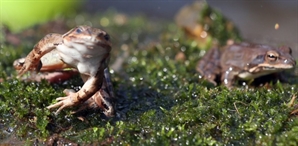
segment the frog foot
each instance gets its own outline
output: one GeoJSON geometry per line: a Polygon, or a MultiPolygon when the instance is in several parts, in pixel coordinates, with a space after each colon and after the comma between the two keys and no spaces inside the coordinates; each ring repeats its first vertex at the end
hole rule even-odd
{"type": "Polygon", "coordinates": [[[38,72],[41,69],[42,65],[41,61],[35,61],[35,62],[29,59],[30,60],[26,59],[21,59],[23,60],[18,60],[14,62],[14,64],[15,68],[19,69],[18,73],[18,77],[22,76],[25,73],[30,70],[33,70],[38,72]]]}
{"type": "Polygon", "coordinates": [[[77,111],[72,112],[72,114],[76,114],[87,110],[92,109],[96,110],[99,109],[99,106],[95,103],[94,98],[90,98],[86,101],[81,105],[80,105],[79,109],[75,110],[77,111]]]}
{"type": "MultiPolygon", "coordinates": [[[[115,114],[115,108],[112,100],[109,94],[103,90],[99,90],[90,98],[86,101],[85,101],[83,105],[81,105],[79,109],[72,114],[77,113],[89,109],[98,109],[98,108],[102,110],[104,114],[108,117],[113,117],[115,114]]],[[[74,106],[78,104],[74,102],[73,98],[77,96],[77,94],[74,90],[70,89],[65,89],[63,92],[68,96],[62,97],[60,97],[56,99],[58,102],[47,107],[48,109],[52,109],[57,108],[59,109],[55,112],[56,115],[60,113],[60,111],[64,109],[65,108],[74,106]]]]}
{"type": "Polygon", "coordinates": [[[73,114],[81,112],[89,109],[93,109],[95,110],[99,109],[108,117],[114,117],[115,115],[115,109],[111,96],[104,90],[99,90],[90,98],[81,105],[80,105],[79,109],[74,112],[73,113],[73,114]]]}
{"type": "Polygon", "coordinates": [[[77,97],[77,93],[72,90],[68,89],[65,89],[63,92],[68,96],[63,97],[59,97],[55,99],[58,101],[58,102],[47,107],[47,109],[51,109],[58,108],[58,109],[55,113],[56,115],[60,113],[60,111],[64,109],[65,108],[74,106],[78,104],[74,102],[73,98],[77,97]]]}

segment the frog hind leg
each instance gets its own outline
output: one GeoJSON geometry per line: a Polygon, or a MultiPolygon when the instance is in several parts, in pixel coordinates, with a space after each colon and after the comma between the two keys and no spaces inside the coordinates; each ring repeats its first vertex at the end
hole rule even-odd
{"type": "Polygon", "coordinates": [[[211,48],[202,58],[198,63],[196,67],[196,69],[203,77],[203,78],[211,83],[216,86],[218,84],[219,80],[219,76],[221,72],[220,61],[219,63],[220,57],[220,52],[218,48],[211,48]]]}
{"type": "Polygon", "coordinates": [[[62,37],[60,34],[56,34],[52,33],[54,34],[49,34],[47,35],[36,44],[33,49],[27,56],[24,61],[21,68],[20,68],[18,73],[18,77],[22,76],[24,73],[30,70],[34,70],[39,71],[40,69],[40,60],[42,56],[43,56],[57,47],[62,41],[62,37]]]}
{"type": "Polygon", "coordinates": [[[55,49],[51,51],[46,54],[41,58],[42,66],[40,69],[41,72],[50,72],[63,70],[67,68],[74,68],[70,66],[62,61],[60,57],[59,52],[55,49]]]}
{"type": "Polygon", "coordinates": [[[109,93],[105,91],[107,90],[102,89],[100,90],[99,90],[98,94],[94,94],[96,95],[91,98],[94,98],[95,103],[96,103],[106,116],[111,117],[112,117],[116,114],[115,113],[114,101],[110,99],[113,99],[110,94],[107,94],[109,93]]]}
{"type": "MultiPolygon", "coordinates": [[[[69,70],[65,71],[64,69],[70,67],[57,57],[47,57],[49,53],[44,55],[39,62],[39,66],[37,70],[31,69],[28,70],[32,71],[43,72],[43,74],[34,74],[30,76],[25,76],[21,78],[22,80],[31,81],[40,81],[43,79],[47,80],[50,83],[59,83],[59,82],[67,80],[78,73],[76,70],[69,70]]],[[[25,58],[21,58],[14,61],[14,67],[16,70],[20,70],[23,66],[25,61],[25,58]]]]}
{"type": "Polygon", "coordinates": [[[104,80],[101,88],[97,93],[99,94],[95,94],[92,98],[94,98],[95,103],[97,104],[106,116],[111,117],[115,115],[115,105],[116,99],[114,94],[113,87],[111,80],[110,74],[109,72],[109,68],[106,68],[104,71],[104,80]]]}

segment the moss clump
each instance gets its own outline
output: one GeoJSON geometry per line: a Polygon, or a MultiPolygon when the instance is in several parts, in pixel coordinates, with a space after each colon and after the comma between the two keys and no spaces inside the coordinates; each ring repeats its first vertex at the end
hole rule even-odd
{"type": "Polygon", "coordinates": [[[220,45],[225,45],[228,40],[231,39],[237,42],[242,40],[238,30],[237,29],[234,24],[223,15],[223,14],[206,4],[205,4],[202,9],[201,13],[199,15],[198,22],[204,26],[204,30],[206,31],[218,41],[220,45]]]}

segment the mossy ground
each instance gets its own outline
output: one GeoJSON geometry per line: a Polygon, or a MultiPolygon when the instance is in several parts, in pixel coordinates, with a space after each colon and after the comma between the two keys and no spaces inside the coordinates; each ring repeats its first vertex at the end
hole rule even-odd
{"type": "MultiPolygon", "coordinates": [[[[14,78],[0,83],[0,134],[0,143],[21,144],[45,144],[45,140],[55,133],[59,134],[60,139],[66,139],[78,144],[125,145],[297,145],[298,137],[298,118],[289,114],[295,107],[287,105],[297,93],[297,78],[292,79],[292,84],[285,84],[277,83],[269,89],[263,87],[257,88],[250,88],[240,87],[230,90],[222,86],[214,87],[200,79],[195,70],[195,66],[205,48],[199,48],[196,42],[188,39],[178,27],[172,22],[167,22],[148,19],[142,16],[125,16],[125,23],[115,21],[115,17],[124,17],[120,14],[111,11],[99,16],[84,16],[86,20],[92,21],[93,25],[100,23],[112,37],[113,47],[111,62],[111,66],[115,65],[116,60],[120,58],[124,59],[122,66],[112,71],[112,79],[118,100],[116,118],[106,118],[100,113],[91,111],[83,116],[83,121],[76,115],[71,115],[71,110],[67,109],[56,115],[44,108],[49,105],[58,97],[63,95],[62,91],[66,88],[76,88],[83,84],[79,77],[60,84],[51,85],[44,81],[40,83],[20,81],[14,78]],[[185,56],[180,59],[175,58],[179,53],[185,56]],[[14,142],[8,141],[14,138],[14,142]]],[[[1,62],[0,66],[2,79],[16,73],[12,67],[13,60],[23,56],[30,51],[32,47],[42,36],[38,36],[37,40],[22,43],[30,45],[22,45],[16,48],[8,43],[1,45],[1,62]]]]}

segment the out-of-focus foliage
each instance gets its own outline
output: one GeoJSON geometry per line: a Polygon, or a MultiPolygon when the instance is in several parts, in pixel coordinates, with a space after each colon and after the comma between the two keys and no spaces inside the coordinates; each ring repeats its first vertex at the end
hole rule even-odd
{"type": "Polygon", "coordinates": [[[39,23],[48,21],[53,18],[59,16],[66,16],[74,12],[83,1],[77,0],[52,0],[48,1],[40,0],[42,1],[36,0],[0,0],[0,24],[3,24],[7,26],[14,32],[19,31],[29,26],[39,23]]]}
{"type": "Polygon", "coordinates": [[[221,13],[204,2],[195,1],[193,4],[187,5],[182,8],[176,16],[176,21],[177,25],[181,27],[191,38],[202,44],[199,45],[204,45],[206,46],[199,46],[203,48],[206,47],[210,47],[214,43],[220,45],[225,45],[229,39],[237,42],[242,40],[238,30],[234,24],[227,18],[221,13]]]}

